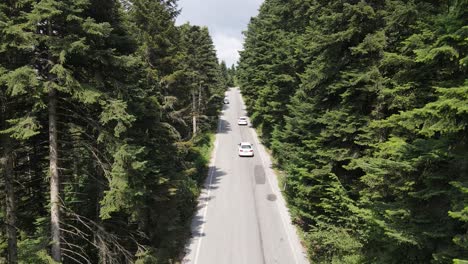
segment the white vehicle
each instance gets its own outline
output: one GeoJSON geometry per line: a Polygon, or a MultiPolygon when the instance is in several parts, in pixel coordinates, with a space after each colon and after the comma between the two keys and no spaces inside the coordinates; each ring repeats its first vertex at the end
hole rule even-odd
{"type": "Polygon", "coordinates": [[[242,142],[238,144],[238,155],[241,157],[252,157],[254,156],[254,152],[252,144],[248,142],[242,142]]]}
{"type": "Polygon", "coordinates": [[[224,102],[223,100],[224,104],[229,104],[229,102],[228,98],[224,98],[224,102]]]}
{"type": "Polygon", "coordinates": [[[248,125],[247,117],[243,116],[245,117],[239,117],[238,121],[238,125],[248,125]]]}

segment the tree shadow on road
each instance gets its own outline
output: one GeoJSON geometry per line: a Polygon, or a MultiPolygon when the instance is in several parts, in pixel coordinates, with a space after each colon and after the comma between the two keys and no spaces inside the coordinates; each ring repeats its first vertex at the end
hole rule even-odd
{"type": "MultiPolygon", "coordinates": [[[[195,243],[199,243],[199,239],[205,235],[203,228],[205,223],[207,222],[205,218],[205,212],[210,201],[216,198],[213,194],[213,190],[219,188],[220,182],[223,177],[228,174],[215,166],[211,166],[209,169],[209,174],[205,181],[203,189],[201,194],[198,200],[198,204],[195,211],[191,221],[191,238],[185,248],[184,253],[185,257],[189,255],[195,243]]],[[[188,261],[185,258],[184,261],[188,261]]]]}
{"type": "Polygon", "coordinates": [[[203,236],[200,230],[205,222],[205,219],[203,219],[203,215],[205,208],[211,200],[216,199],[212,191],[219,188],[220,183],[221,179],[228,174],[215,166],[211,166],[209,170],[209,174],[205,181],[204,187],[200,196],[198,200],[198,205],[197,205],[195,214],[192,220],[191,228],[193,237],[199,236],[203,236]]]}
{"type": "Polygon", "coordinates": [[[220,119],[220,129],[216,132],[219,133],[224,134],[228,134],[230,130],[231,131],[232,130],[230,122],[228,122],[228,121],[224,119],[220,119]]]}

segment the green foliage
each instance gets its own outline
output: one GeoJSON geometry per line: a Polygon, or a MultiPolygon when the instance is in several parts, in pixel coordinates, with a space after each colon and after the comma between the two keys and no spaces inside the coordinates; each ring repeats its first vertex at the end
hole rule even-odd
{"type": "Polygon", "coordinates": [[[245,48],[242,52],[237,76],[254,124],[261,129],[265,141],[270,144],[277,161],[286,174],[285,191],[295,222],[305,232],[304,239],[312,262],[325,263],[451,263],[467,258],[466,233],[467,125],[467,66],[466,1],[441,2],[405,1],[285,1],[268,0],[262,5],[258,17],[252,19],[246,34],[245,48]]]}
{"type": "Polygon", "coordinates": [[[135,119],[134,117],[126,112],[127,107],[126,103],[120,100],[111,100],[104,106],[102,112],[100,116],[100,122],[105,125],[112,121],[116,122],[114,130],[114,136],[119,137],[121,133],[125,132],[126,128],[130,126],[135,119]]]}
{"type": "Polygon", "coordinates": [[[155,254],[151,252],[145,251],[145,252],[137,254],[138,259],[135,262],[135,264],[155,264],[160,263],[156,257],[154,257],[155,254]]]}
{"type": "MultiPolygon", "coordinates": [[[[62,208],[62,262],[103,263],[173,263],[177,261],[190,234],[190,220],[195,208],[201,185],[206,176],[213,131],[228,79],[223,79],[212,40],[207,28],[188,25],[177,27],[174,22],[178,12],[176,1],[54,0],[15,0],[0,3],[0,153],[13,158],[17,209],[18,253],[20,263],[53,263],[50,255],[49,215],[48,160],[48,110],[50,92],[55,90],[57,99],[57,120],[62,208]],[[197,135],[193,135],[190,125],[192,114],[197,116],[199,123],[197,135]],[[192,111],[192,91],[196,97],[196,111],[192,111]]],[[[0,233],[0,263],[6,256],[6,235],[3,229],[0,233]]],[[[3,207],[1,211],[2,224],[5,217],[3,207]]],[[[3,172],[0,187],[4,188],[3,172]]]]}
{"type": "Polygon", "coordinates": [[[28,92],[33,94],[33,90],[39,86],[39,82],[35,73],[34,69],[28,66],[25,66],[14,70],[2,76],[0,81],[5,82],[7,89],[7,93],[11,95],[11,96],[15,96],[28,93],[28,92]],[[27,91],[28,88],[32,90],[32,91],[27,91]]]}
{"type": "Polygon", "coordinates": [[[307,247],[315,248],[316,255],[310,257],[317,263],[362,263],[364,260],[361,255],[362,243],[353,236],[355,235],[350,235],[355,231],[338,228],[332,225],[321,224],[314,228],[315,230],[307,234],[306,241],[314,241],[307,247]]]}
{"type": "Polygon", "coordinates": [[[254,125],[259,127],[266,143],[270,142],[273,131],[275,125],[284,126],[284,118],[290,98],[299,82],[298,74],[302,72],[304,65],[301,56],[300,46],[297,45],[302,41],[297,37],[305,30],[303,21],[298,17],[298,13],[307,8],[311,3],[295,1],[288,3],[281,1],[266,1],[262,6],[258,17],[252,19],[248,30],[245,34],[246,40],[239,64],[237,76],[248,110],[252,112],[251,118],[254,125]]]}
{"type": "Polygon", "coordinates": [[[40,126],[37,122],[34,117],[23,117],[21,118],[8,120],[7,122],[11,125],[10,126],[9,128],[2,131],[0,131],[0,134],[9,134],[10,137],[19,140],[26,140],[33,136],[39,134],[38,130],[40,126]]]}
{"type": "Polygon", "coordinates": [[[121,211],[127,212],[132,209],[128,207],[133,195],[137,195],[140,193],[133,191],[129,185],[129,179],[132,174],[138,174],[138,172],[145,169],[145,162],[138,161],[138,155],[142,153],[145,149],[141,148],[137,148],[133,146],[125,145],[121,145],[114,154],[112,168],[109,177],[109,191],[105,191],[105,195],[101,203],[102,204],[100,215],[102,219],[109,219],[112,212],[121,211]]]}
{"type": "Polygon", "coordinates": [[[44,217],[40,217],[35,220],[34,224],[35,230],[34,234],[28,234],[24,231],[20,233],[18,246],[19,248],[19,263],[34,263],[55,264],[52,258],[48,255],[47,250],[48,243],[47,234],[48,231],[46,227],[48,219],[44,217]]]}

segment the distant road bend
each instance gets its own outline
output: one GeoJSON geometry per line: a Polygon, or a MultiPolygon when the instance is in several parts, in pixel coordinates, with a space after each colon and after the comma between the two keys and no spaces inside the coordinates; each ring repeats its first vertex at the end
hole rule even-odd
{"type": "Polygon", "coordinates": [[[279,189],[277,179],[271,167],[271,160],[264,148],[260,143],[254,129],[249,126],[237,126],[238,117],[246,115],[245,107],[238,88],[231,88],[225,93],[231,104],[223,105],[223,112],[220,118],[214,149],[211,160],[209,174],[206,181],[204,190],[200,196],[198,210],[192,222],[192,238],[186,249],[186,255],[182,263],[203,264],[268,264],[272,263],[289,264],[303,264],[308,263],[303,249],[298,238],[295,227],[291,223],[290,217],[283,198],[279,189]],[[238,157],[237,146],[238,142],[249,142],[253,144],[255,157],[238,157]]]}

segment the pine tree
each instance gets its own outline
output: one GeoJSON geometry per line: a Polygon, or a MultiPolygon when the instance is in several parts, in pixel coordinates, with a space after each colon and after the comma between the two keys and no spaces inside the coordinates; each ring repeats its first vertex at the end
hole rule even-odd
{"type": "Polygon", "coordinates": [[[223,85],[221,72],[216,55],[213,42],[206,27],[193,26],[186,24],[181,26],[182,44],[184,47],[186,63],[184,70],[186,77],[189,81],[188,86],[190,90],[192,102],[192,121],[193,125],[192,134],[193,136],[196,127],[204,126],[209,128],[216,122],[213,122],[217,116],[219,106],[223,97],[225,87],[223,85]]]}
{"type": "Polygon", "coordinates": [[[0,261],[25,263],[82,262],[118,263],[173,262],[179,257],[187,238],[190,218],[196,207],[196,199],[207,170],[207,163],[200,150],[209,144],[208,135],[213,128],[225,89],[212,40],[207,29],[195,26],[176,27],[174,19],[178,13],[176,1],[127,1],[103,0],[57,1],[53,0],[35,1],[10,1],[0,4],[0,118],[1,188],[6,191],[0,209],[1,224],[7,224],[0,232],[0,261]],[[187,123],[188,113],[195,104],[198,130],[194,138],[187,123]],[[194,105],[190,91],[196,91],[194,105]]]}
{"type": "Polygon", "coordinates": [[[309,1],[293,1],[289,3],[281,1],[272,0],[266,2],[261,6],[259,16],[252,19],[247,32],[245,32],[246,38],[245,48],[241,53],[238,76],[241,88],[246,99],[247,108],[252,111],[251,121],[261,130],[264,142],[270,144],[272,134],[275,126],[281,127],[284,123],[283,116],[287,115],[287,105],[290,101],[291,96],[297,88],[299,80],[299,74],[305,69],[300,54],[301,45],[299,37],[305,29],[306,24],[302,17],[303,11],[307,9],[310,5],[309,1]]]}
{"type": "MultiPolygon", "coordinates": [[[[17,32],[25,37],[15,39],[16,50],[27,53],[30,57],[19,64],[9,69],[3,76],[10,97],[14,99],[24,95],[35,100],[29,107],[27,115],[18,117],[13,126],[4,130],[5,133],[15,135],[17,129],[26,135],[22,137],[35,135],[39,127],[49,127],[50,192],[51,206],[52,258],[56,261],[61,261],[64,256],[74,258],[69,254],[75,254],[74,249],[66,248],[62,250],[63,243],[68,243],[61,232],[68,228],[59,226],[66,222],[61,214],[68,209],[66,192],[67,188],[60,187],[67,184],[67,177],[59,175],[59,160],[63,160],[59,155],[73,149],[66,146],[66,131],[77,119],[73,120],[67,119],[71,123],[61,122],[59,116],[65,116],[61,111],[67,105],[80,104],[84,106],[98,103],[102,105],[102,115],[111,114],[106,112],[114,110],[118,100],[109,100],[111,93],[104,97],[104,84],[99,88],[99,81],[93,83],[97,77],[93,67],[99,67],[100,61],[111,59],[110,47],[104,48],[103,42],[110,36],[111,28],[108,22],[97,23],[94,19],[86,15],[84,10],[89,10],[90,3],[86,1],[59,2],[55,1],[43,1],[38,3],[30,2],[23,3],[23,7],[30,12],[23,12],[20,17],[11,27],[16,28],[17,32]],[[42,117],[37,125],[30,114],[42,117]],[[48,109],[48,117],[44,119],[43,110],[48,109]],[[32,132],[23,131],[19,129],[30,127],[32,132]],[[48,125],[44,121],[48,119],[48,125]]],[[[113,120],[117,121],[115,128],[116,132],[123,129],[130,119],[123,109],[119,109],[119,113],[113,113],[113,120]]],[[[73,116],[80,113],[71,111],[73,116]]],[[[101,119],[103,124],[109,121],[101,119]]],[[[16,5],[11,2],[11,8],[16,5]]]]}
{"type": "Polygon", "coordinates": [[[269,143],[280,166],[286,171],[285,190],[295,221],[305,233],[305,239],[312,261],[322,263],[359,263],[363,262],[402,263],[446,263],[466,259],[462,243],[467,224],[463,216],[466,184],[463,179],[466,172],[465,155],[461,154],[466,147],[464,115],[466,76],[466,44],[464,39],[466,20],[466,1],[439,3],[393,1],[389,2],[369,1],[342,2],[338,1],[293,1],[286,3],[278,1],[265,1],[257,18],[252,19],[247,32],[245,48],[241,55],[238,76],[243,93],[255,124],[262,130],[264,139],[269,143]],[[300,76],[288,84],[276,85],[279,76],[300,76]],[[284,67],[274,58],[285,55],[293,67],[284,67]],[[288,54],[282,46],[293,47],[293,52],[288,54]],[[288,87],[286,95],[275,97],[288,87]],[[285,45],[284,40],[294,39],[293,43],[285,45]]]}
{"type": "Polygon", "coordinates": [[[223,80],[222,81],[224,87],[229,87],[229,85],[228,85],[230,80],[228,79],[230,78],[227,66],[226,65],[225,61],[221,61],[220,66],[221,75],[223,80]]]}
{"type": "MultiPolygon", "coordinates": [[[[11,70],[22,66],[22,64],[27,62],[30,49],[21,42],[30,39],[30,34],[21,31],[21,27],[16,24],[26,21],[22,13],[28,10],[26,1],[25,6],[2,4],[0,6],[0,16],[2,23],[0,29],[3,32],[0,37],[0,56],[2,63],[0,63],[0,100],[1,104],[0,123],[0,148],[2,153],[0,158],[1,162],[0,170],[4,181],[4,191],[5,197],[1,197],[5,204],[5,212],[4,216],[5,220],[7,246],[6,253],[6,261],[9,263],[18,263],[18,230],[22,223],[18,219],[18,209],[21,204],[18,196],[19,188],[15,182],[25,183],[23,179],[18,177],[19,173],[15,166],[21,162],[19,157],[24,150],[25,145],[24,141],[35,135],[37,127],[34,116],[28,116],[24,117],[25,109],[18,109],[22,106],[31,106],[30,100],[24,96],[11,97],[16,95],[21,94],[21,90],[27,85],[27,80],[22,80],[11,85],[14,81],[8,80],[6,74],[11,70]]],[[[24,67],[15,77],[19,79],[27,78],[28,72],[24,67]]]]}

